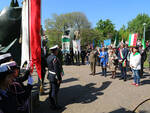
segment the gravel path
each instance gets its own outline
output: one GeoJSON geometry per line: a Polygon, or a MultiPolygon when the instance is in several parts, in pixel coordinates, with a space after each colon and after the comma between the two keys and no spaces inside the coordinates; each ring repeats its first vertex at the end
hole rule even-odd
{"type": "MultiPolygon", "coordinates": [[[[148,70],[145,70],[145,77],[141,79],[142,86],[138,87],[130,85],[132,83],[132,79],[129,80],[125,82],[121,80],[118,79],[120,78],[112,79],[110,78],[110,74],[109,72],[107,77],[103,77],[99,72],[101,72],[101,70],[99,66],[97,66],[97,73],[95,76],[89,75],[90,71],[90,67],[86,65],[82,66],[64,66],[64,70],[65,74],[63,78],[63,83],[61,84],[61,88],[59,94],[59,104],[66,107],[63,110],[59,111],[52,111],[49,107],[48,101],[47,100],[49,88],[49,84],[46,78],[45,85],[45,90],[46,94],[44,96],[40,96],[40,104],[38,108],[37,106],[35,113],[130,113],[137,105],[143,101],[148,98],[150,98],[150,77],[149,79],[150,74],[148,70]]],[[[148,110],[150,111],[150,102],[141,107],[140,109],[148,110]]],[[[146,112],[143,111],[139,113],[150,113],[150,112],[146,112]]]]}

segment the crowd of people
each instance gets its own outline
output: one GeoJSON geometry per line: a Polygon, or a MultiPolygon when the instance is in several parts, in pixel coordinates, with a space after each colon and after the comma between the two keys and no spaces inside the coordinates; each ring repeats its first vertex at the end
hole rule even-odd
{"type": "MultiPolygon", "coordinates": [[[[127,75],[127,71],[131,71],[133,73],[134,77],[138,78],[138,82],[140,78],[143,77],[143,71],[144,63],[148,58],[149,66],[149,70],[150,68],[150,43],[148,40],[146,43],[146,48],[143,48],[143,46],[139,40],[137,42],[137,46],[135,47],[128,47],[128,44],[124,43],[120,43],[119,47],[118,48],[111,45],[106,48],[105,46],[99,47],[87,46],[86,50],[85,48],[84,50],[82,46],[81,49],[81,53],[76,55],[73,54],[72,50],[72,48],[69,56],[68,54],[66,58],[65,56],[65,63],[63,64],[75,64],[80,65],[78,64],[86,65],[84,64],[90,65],[91,70],[91,74],[89,75],[95,75],[96,73],[96,65],[101,66],[102,72],[102,76],[107,76],[107,70],[111,71],[112,76],[110,77],[114,79],[116,78],[116,69],[120,69],[121,73],[120,74],[120,80],[122,80],[126,81],[128,76],[127,75]],[[78,61],[76,60],[73,59],[78,59],[78,61]],[[136,60],[134,59],[135,57],[136,59],[136,60]],[[75,60],[76,62],[76,63],[74,62],[75,60]],[[81,64],[80,62],[81,59],[81,64]]],[[[140,83],[139,82],[135,85],[139,86],[140,83]]]]}
{"type": "MultiPolygon", "coordinates": [[[[65,61],[69,59],[71,60],[70,61],[66,63],[75,64],[74,59],[75,56],[76,60],[76,65],[80,64],[80,57],[81,59],[81,64],[86,65],[84,64],[90,65],[91,70],[91,74],[89,74],[95,76],[96,72],[96,66],[101,66],[101,71],[102,69],[101,75],[105,77],[107,77],[107,71],[109,70],[111,73],[111,78],[114,79],[116,78],[116,74],[117,68],[121,70],[120,76],[120,80],[124,80],[124,81],[128,80],[127,71],[131,71],[134,79],[132,85],[139,86],[140,84],[140,78],[143,77],[143,69],[144,63],[147,58],[147,54],[148,56],[148,60],[150,65],[150,45],[148,42],[147,44],[147,48],[143,49],[142,45],[140,44],[135,47],[128,47],[128,45],[123,43],[122,42],[118,48],[111,46],[107,48],[103,47],[99,48],[98,47],[94,48],[95,47],[88,46],[87,50],[81,49],[81,54],[74,56],[72,51],[69,57],[64,60],[65,61]]],[[[30,66],[26,64],[22,67],[24,68],[22,70],[13,59],[10,53],[5,53],[7,54],[0,54],[0,113],[28,113],[30,109],[28,108],[31,106],[29,100],[30,102],[31,91],[32,89],[33,79],[30,72],[30,66]],[[27,81],[27,85],[23,85],[25,81],[27,81]]],[[[42,63],[41,61],[42,73],[42,78],[40,90],[40,93],[44,93],[43,87],[45,75],[46,73],[46,66],[48,69],[48,74],[47,79],[49,80],[50,88],[49,97],[50,107],[55,110],[58,110],[62,108],[58,103],[58,94],[60,85],[62,81],[62,77],[64,74],[62,65],[63,65],[63,55],[60,48],[58,46],[54,46],[50,48],[51,54],[50,54],[46,56],[45,55],[44,49],[42,49],[41,53],[42,63]]]]}
{"type": "Polygon", "coordinates": [[[142,44],[138,45],[135,47],[128,47],[128,45],[123,43],[122,42],[118,48],[111,46],[107,48],[103,47],[99,48],[95,48],[90,46],[89,45],[86,51],[85,51],[82,46],[81,53],[76,55],[74,55],[72,49],[71,50],[70,54],[65,54],[64,59],[64,63],[63,61],[61,49],[58,46],[50,47],[51,53],[47,58],[48,75],[48,79],[50,83],[50,90],[49,97],[51,105],[51,108],[57,110],[62,108],[58,105],[57,98],[58,93],[60,85],[62,81],[63,71],[62,65],[63,63],[67,65],[81,65],[79,64],[86,65],[84,64],[90,65],[91,70],[91,74],[89,74],[95,76],[96,72],[96,65],[101,66],[102,74],[100,75],[107,77],[107,70],[111,71],[112,77],[111,75],[112,80],[116,78],[116,72],[117,68],[121,70],[120,76],[120,80],[124,80],[124,81],[128,80],[127,71],[131,71],[133,73],[133,77],[134,79],[132,85],[139,86],[140,84],[140,78],[143,77],[143,69],[144,63],[147,57],[147,51],[149,51],[150,53],[150,44],[148,44],[146,49],[143,49],[142,44]]]}
{"type": "Polygon", "coordinates": [[[111,73],[111,78],[115,79],[116,77],[116,70],[117,68],[120,69],[121,73],[120,74],[120,80],[124,80],[125,82],[128,78],[127,73],[127,71],[131,71],[133,73],[134,81],[132,84],[138,86],[140,85],[140,78],[143,77],[143,71],[144,63],[148,57],[149,60],[150,58],[149,54],[150,50],[150,44],[147,44],[147,48],[143,49],[143,48],[142,44],[140,44],[135,47],[128,47],[128,45],[126,44],[121,43],[119,47],[118,48],[111,46],[110,46],[107,48],[104,47],[100,48],[91,48],[90,52],[87,53],[89,57],[89,61],[87,60],[88,64],[90,61],[91,74],[89,75],[95,75],[96,73],[96,64],[100,64],[102,71],[102,76],[107,76],[107,69],[108,71],[108,68],[111,73]],[[97,63],[98,62],[100,63],[97,63]]]}

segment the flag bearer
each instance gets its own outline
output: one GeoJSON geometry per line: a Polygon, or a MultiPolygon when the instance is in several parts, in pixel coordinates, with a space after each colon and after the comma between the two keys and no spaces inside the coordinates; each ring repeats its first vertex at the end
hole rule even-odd
{"type": "Polygon", "coordinates": [[[13,80],[13,71],[6,65],[2,66],[0,66],[0,113],[19,113],[17,110],[17,105],[16,96],[10,92],[9,93],[8,88],[9,84],[11,84],[13,80]]]}

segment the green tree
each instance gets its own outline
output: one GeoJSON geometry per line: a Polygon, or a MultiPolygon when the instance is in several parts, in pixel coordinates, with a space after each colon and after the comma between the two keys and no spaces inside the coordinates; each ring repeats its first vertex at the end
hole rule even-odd
{"type": "Polygon", "coordinates": [[[52,15],[52,19],[46,19],[45,21],[46,35],[47,35],[49,40],[48,45],[52,46],[53,44],[57,44],[61,46],[61,36],[62,36],[64,31],[68,28],[74,28],[80,31],[80,34],[82,34],[82,29],[90,29],[91,27],[91,25],[87,18],[83,13],[79,12],[71,12],[73,13],[68,13],[59,15],[55,14],[52,15]]]}
{"type": "Polygon", "coordinates": [[[103,37],[102,33],[95,29],[82,29],[81,34],[81,45],[84,46],[92,43],[94,39],[96,45],[100,44],[99,43],[99,39],[101,43],[103,41],[105,37],[103,37]]]}
{"type": "Polygon", "coordinates": [[[146,38],[148,39],[150,36],[150,19],[149,15],[145,14],[139,14],[136,16],[137,17],[132,20],[128,22],[128,29],[130,33],[138,33],[139,34],[139,38],[142,38],[143,37],[143,33],[144,29],[143,23],[144,23],[148,24],[146,26],[146,38]]]}
{"type": "Polygon", "coordinates": [[[62,32],[66,29],[70,27],[73,28],[77,28],[79,30],[83,28],[90,28],[91,26],[91,25],[86,16],[84,16],[86,15],[80,12],[73,12],[71,13],[63,14],[59,15],[55,14],[52,15],[52,19],[46,19],[45,22],[45,27],[47,30],[50,29],[55,29],[59,31],[63,31],[62,32]]]}
{"type": "Polygon", "coordinates": [[[61,39],[63,32],[58,31],[54,29],[50,29],[52,30],[48,30],[47,29],[46,34],[48,37],[48,45],[47,43],[48,47],[51,47],[57,44],[57,46],[58,44],[60,48],[61,46],[61,39]]]}
{"type": "Polygon", "coordinates": [[[122,39],[126,41],[127,39],[128,41],[129,34],[129,30],[124,26],[126,25],[123,25],[118,32],[119,39],[121,42],[122,39]]]}
{"type": "Polygon", "coordinates": [[[115,27],[111,20],[107,19],[104,21],[101,19],[101,21],[100,19],[96,25],[98,26],[96,26],[96,30],[97,30],[103,34],[103,37],[109,38],[113,38],[115,33],[116,33],[115,27]]]}

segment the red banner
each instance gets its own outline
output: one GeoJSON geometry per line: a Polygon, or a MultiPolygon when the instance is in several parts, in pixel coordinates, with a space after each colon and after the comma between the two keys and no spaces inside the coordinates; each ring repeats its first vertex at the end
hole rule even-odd
{"type": "Polygon", "coordinates": [[[41,0],[30,0],[30,12],[29,10],[30,14],[30,40],[31,56],[33,65],[35,64],[37,71],[38,74],[40,79],[41,79],[41,38],[40,34],[41,22],[41,0]]]}

